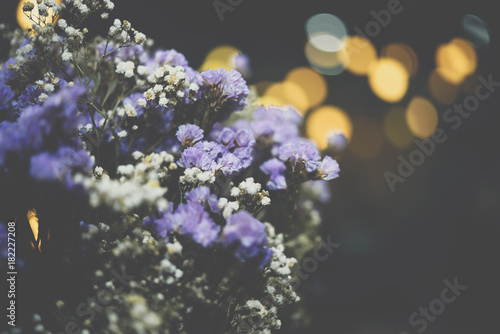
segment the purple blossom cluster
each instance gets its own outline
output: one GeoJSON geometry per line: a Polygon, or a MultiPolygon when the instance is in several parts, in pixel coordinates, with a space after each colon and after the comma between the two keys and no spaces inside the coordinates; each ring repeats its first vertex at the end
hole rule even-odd
{"type": "Polygon", "coordinates": [[[216,70],[206,70],[198,74],[194,82],[199,86],[199,98],[203,100],[211,113],[210,117],[215,120],[223,121],[233,112],[241,110],[245,107],[245,102],[249,92],[246,82],[238,71],[234,70],[227,71],[226,69],[220,68],[216,70]]]}
{"type": "Polygon", "coordinates": [[[36,180],[45,181],[55,181],[59,182],[69,189],[74,188],[73,175],[77,172],[83,172],[87,173],[91,170],[93,163],[88,153],[81,147],[81,143],[74,137],[76,127],[80,122],[81,117],[77,108],[77,99],[83,92],[82,87],[76,86],[72,88],[66,88],[51,96],[41,105],[33,105],[24,110],[16,122],[3,121],[0,125],[0,165],[9,166],[10,173],[15,174],[18,167],[24,164],[29,165],[29,176],[36,180]]]}
{"type": "Polygon", "coordinates": [[[267,235],[265,229],[265,225],[256,219],[249,213],[245,211],[240,211],[228,217],[221,231],[221,227],[211,218],[211,214],[217,214],[221,211],[218,205],[219,200],[215,194],[211,193],[209,187],[201,186],[190,191],[183,196],[187,203],[181,203],[175,210],[171,207],[160,214],[159,218],[147,218],[145,224],[153,224],[158,234],[163,238],[167,238],[169,233],[189,236],[197,243],[204,247],[213,246],[216,242],[226,248],[231,246],[235,247],[234,255],[241,261],[257,257],[262,257],[262,265],[268,262],[271,252],[267,247],[267,235]]]}
{"type": "Polygon", "coordinates": [[[243,260],[257,256],[263,252],[267,252],[264,248],[267,243],[267,235],[265,229],[265,225],[256,219],[249,213],[245,211],[239,211],[228,218],[222,233],[221,242],[225,247],[236,245],[235,255],[238,259],[243,260]]]}
{"type": "Polygon", "coordinates": [[[200,141],[203,137],[203,130],[197,126],[192,124],[180,125],[176,134],[177,138],[186,149],[182,151],[181,156],[177,163],[184,168],[191,168],[196,167],[203,171],[221,172],[225,175],[229,175],[239,172],[250,165],[251,161],[252,148],[254,140],[252,134],[247,130],[240,130],[237,137],[235,132],[229,128],[226,128],[220,133],[225,135],[229,133],[229,137],[225,138],[219,138],[220,143],[215,141],[200,141]],[[235,134],[232,138],[230,133],[235,134]]]}

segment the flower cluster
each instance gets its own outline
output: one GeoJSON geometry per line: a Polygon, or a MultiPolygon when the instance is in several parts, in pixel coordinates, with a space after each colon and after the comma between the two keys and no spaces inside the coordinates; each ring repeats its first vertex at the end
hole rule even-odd
{"type": "MultiPolygon", "coordinates": [[[[49,232],[43,235],[46,247],[55,261],[61,260],[72,268],[84,268],[82,281],[85,298],[97,298],[103,290],[110,294],[104,312],[94,303],[87,304],[87,313],[68,308],[82,297],[79,292],[51,301],[35,317],[38,328],[48,316],[47,330],[59,331],[57,324],[76,323],[82,332],[198,333],[202,325],[207,332],[239,332],[244,325],[249,333],[269,333],[282,325],[278,310],[301,299],[292,288],[293,268],[318,239],[317,232],[321,220],[320,205],[329,199],[327,181],[340,176],[338,163],[300,135],[301,116],[292,108],[264,107],[249,103],[250,90],[240,71],[221,69],[196,72],[181,53],[174,50],[151,50],[152,44],[126,20],[115,19],[104,37],[88,38],[88,29],[81,23],[94,14],[106,19],[114,6],[110,0],[64,0],[59,6],[52,0],[24,4],[25,15],[31,16],[36,5],[42,19],[34,22],[31,33],[12,32],[13,57],[4,62],[0,75],[0,194],[13,204],[9,215],[16,216],[29,205],[40,211],[40,231],[57,231],[49,238],[49,232]],[[117,270],[135,272],[128,281],[114,279],[117,270]],[[27,204],[14,204],[29,193],[27,204]],[[52,208],[61,208],[50,214],[50,220],[43,217],[52,208]],[[247,322],[256,317],[262,320],[249,326],[247,322]],[[16,189],[16,196],[10,196],[9,189],[16,189]],[[55,14],[65,14],[57,22],[55,14]],[[272,297],[274,301],[268,305],[264,301],[272,297]]],[[[242,56],[234,62],[246,75],[250,72],[248,59],[242,56]]]]}

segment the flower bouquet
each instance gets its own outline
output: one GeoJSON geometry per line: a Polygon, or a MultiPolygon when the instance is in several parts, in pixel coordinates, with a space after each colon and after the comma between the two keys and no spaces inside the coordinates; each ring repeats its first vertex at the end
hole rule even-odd
{"type": "Polygon", "coordinates": [[[322,242],[318,234],[321,221],[318,205],[329,200],[327,181],[338,177],[339,165],[330,157],[321,155],[314,143],[300,135],[302,117],[292,108],[258,106],[256,94],[237,70],[217,69],[198,72],[189,66],[184,56],[175,50],[154,50],[152,41],[132,27],[130,21],[115,19],[104,36],[91,37],[85,24],[96,17],[107,19],[114,6],[110,0],[65,0],[60,3],[44,0],[24,3],[23,13],[34,22],[30,31],[9,31],[2,25],[2,34],[11,40],[12,50],[0,73],[0,182],[2,222],[14,218],[18,232],[18,257],[19,275],[33,276],[32,298],[10,331],[68,333],[270,333],[285,324],[298,324],[306,318],[303,309],[294,306],[300,299],[296,291],[302,277],[298,273],[301,259],[322,242]],[[22,249],[22,231],[26,234],[26,249],[22,249]]]}

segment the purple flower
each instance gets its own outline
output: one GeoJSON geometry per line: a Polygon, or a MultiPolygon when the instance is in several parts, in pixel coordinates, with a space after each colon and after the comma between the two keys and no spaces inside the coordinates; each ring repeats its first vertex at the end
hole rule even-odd
{"type": "Polygon", "coordinates": [[[10,86],[0,82],[0,111],[9,107],[11,101],[15,95],[14,91],[12,90],[10,86]]]}
{"type": "Polygon", "coordinates": [[[233,58],[234,66],[234,68],[241,73],[243,77],[247,79],[251,77],[252,73],[250,65],[250,60],[249,58],[246,54],[240,53],[233,58]]]}
{"type": "Polygon", "coordinates": [[[239,159],[240,159],[242,169],[243,168],[248,168],[251,164],[253,160],[253,147],[239,147],[235,149],[234,148],[233,154],[239,159]]]}
{"type": "Polygon", "coordinates": [[[20,112],[27,108],[29,106],[34,104],[38,104],[40,103],[36,100],[42,91],[34,85],[28,85],[20,95],[14,103],[16,109],[20,112]]]}
{"type": "Polygon", "coordinates": [[[16,76],[16,72],[10,67],[15,65],[15,59],[13,58],[9,58],[3,65],[2,69],[0,72],[0,82],[8,83],[14,80],[16,76]]]}
{"type": "Polygon", "coordinates": [[[319,153],[317,149],[312,143],[307,141],[303,141],[296,144],[292,143],[287,143],[279,147],[279,158],[283,161],[290,161],[293,168],[298,164],[304,164],[307,171],[310,172],[316,170],[320,157],[319,153]]]}
{"type": "Polygon", "coordinates": [[[232,153],[239,159],[241,164],[241,168],[245,168],[249,167],[253,159],[253,147],[255,144],[255,138],[252,130],[245,122],[244,124],[240,122],[240,123],[234,125],[241,128],[231,129],[233,128],[225,127],[218,133],[214,131],[212,132],[212,136],[217,136],[219,141],[232,153]]]}
{"type": "Polygon", "coordinates": [[[93,162],[88,154],[86,150],[77,150],[71,147],[63,147],[65,146],[59,148],[57,152],[53,153],[44,152],[31,157],[30,166],[30,174],[34,179],[42,181],[59,181],[64,184],[66,188],[72,190],[76,183],[73,180],[73,175],[77,172],[81,172],[88,173],[92,170],[93,162]]]}
{"type": "Polygon", "coordinates": [[[265,225],[256,219],[249,213],[246,211],[239,211],[228,218],[226,225],[223,229],[220,242],[226,247],[233,245],[237,245],[235,252],[235,256],[242,261],[256,256],[265,252],[267,243],[267,235],[265,229],[265,225]]]}
{"type": "Polygon", "coordinates": [[[222,158],[218,159],[217,165],[217,169],[222,171],[224,175],[230,175],[236,172],[239,172],[242,168],[241,162],[240,159],[233,154],[231,153],[225,153],[222,158]]]}
{"type": "Polygon", "coordinates": [[[161,237],[166,237],[168,232],[174,231],[182,235],[186,235],[192,237],[193,240],[205,247],[211,246],[217,239],[220,231],[220,227],[214,223],[202,205],[198,202],[189,202],[186,204],[180,204],[174,213],[165,211],[159,219],[155,220],[156,229],[161,237]]]}
{"type": "Polygon", "coordinates": [[[330,201],[331,195],[330,189],[327,182],[323,180],[312,180],[305,182],[302,186],[303,191],[311,197],[316,200],[322,203],[326,203],[330,201]]]}
{"type": "Polygon", "coordinates": [[[181,142],[183,146],[191,146],[195,143],[202,139],[203,139],[203,133],[204,131],[196,125],[190,124],[183,124],[185,125],[180,125],[176,134],[177,139],[181,142]]]}
{"type": "Polygon", "coordinates": [[[178,165],[184,168],[189,168],[196,167],[204,171],[212,170],[212,168],[214,161],[202,150],[196,147],[189,147],[182,152],[181,157],[177,162],[178,165]]]}
{"type": "Polygon", "coordinates": [[[227,71],[226,69],[220,68],[216,70],[207,70],[198,74],[195,81],[200,88],[201,99],[209,106],[212,119],[223,120],[228,117],[230,113],[243,109],[245,105],[245,100],[249,93],[246,82],[238,71],[234,70],[227,71]]]}
{"type": "Polygon", "coordinates": [[[219,143],[212,141],[200,141],[193,146],[206,154],[208,155],[208,156],[211,160],[215,160],[227,151],[225,147],[220,145],[219,143]]]}
{"type": "Polygon", "coordinates": [[[104,54],[116,49],[118,50],[113,52],[106,57],[107,62],[108,61],[112,60],[116,62],[120,60],[123,61],[133,61],[138,60],[140,64],[145,64],[148,59],[148,55],[144,50],[143,46],[138,44],[126,47],[117,48],[117,46],[109,44],[108,43],[107,47],[105,42],[96,45],[97,52],[99,57],[102,57],[104,54]]]}
{"type": "Polygon", "coordinates": [[[332,150],[337,153],[344,151],[346,147],[348,142],[347,139],[344,134],[343,134],[339,132],[333,132],[328,138],[328,149],[332,150]]]}
{"type": "Polygon", "coordinates": [[[236,137],[236,135],[235,131],[228,127],[224,127],[226,128],[223,128],[218,137],[218,141],[225,145],[228,149],[234,147],[234,143],[233,142],[236,137]]]}
{"type": "Polygon", "coordinates": [[[155,62],[161,66],[166,65],[166,64],[172,66],[180,66],[184,67],[188,66],[188,62],[183,54],[179,53],[174,49],[170,49],[172,50],[160,50],[156,52],[154,58],[155,62]]]}
{"type": "Polygon", "coordinates": [[[337,162],[329,156],[325,156],[317,170],[317,172],[320,178],[327,181],[335,178],[339,177],[340,168],[337,162]]]}
{"type": "Polygon", "coordinates": [[[167,65],[174,66],[181,66],[185,68],[184,72],[191,83],[196,78],[197,72],[190,67],[184,55],[178,52],[174,49],[169,50],[160,50],[155,53],[154,60],[150,62],[149,67],[150,73],[153,73],[154,69],[159,66],[167,65]]]}
{"type": "Polygon", "coordinates": [[[257,137],[262,137],[265,139],[269,139],[276,144],[284,143],[291,140],[295,140],[299,138],[299,126],[303,118],[293,108],[265,107],[259,107],[253,114],[253,120],[251,123],[252,128],[257,137]]]}
{"type": "Polygon", "coordinates": [[[254,136],[250,129],[239,129],[236,134],[236,141],[237,145],[241,147],[244,146],[248,146],[254,143],[255,141],[254,136]]]}
{"type": "Polygon", "coordinates": [[[185,199],[189,202],[195,202],[199,203],[204,206],[208,205],[211,211],[215,213],[220,212],[220,210],[218,207],[218,199],[216,195],[211,193],[209,187],[203,186],[194,189],[190,191],[184,195],[185,199]]]}
{"type": "Polygon", "coordinates": [[[8,152],[12,152],[23,160],[29,159],[33,153],[42,151],[49,148],[54,150],[54,144],[60,145],[74,146],[76,142],[74,136],[77,127],[80,123],[80,116],[77,109],[77,97],[83,93],[83,88],[79,86],[71,88],[62,89],[58,92],[50,96],[41,106],[35,105],[29,107],[21,113],[20,116],[15,123],[5,122],[0,123],[0,165],[4,163],[4,159],[8,152]]]}
{"type": "Polygon", "coordinates": [[[265,162],[260,166],[260,170],[266,174],[270,176],[270,180],[266,184],[269,189],[272,190],[285,189],[287,188],[287,184],[285,176],[286,167],[283,162],[275,158],[274,158],[265,162]]]}

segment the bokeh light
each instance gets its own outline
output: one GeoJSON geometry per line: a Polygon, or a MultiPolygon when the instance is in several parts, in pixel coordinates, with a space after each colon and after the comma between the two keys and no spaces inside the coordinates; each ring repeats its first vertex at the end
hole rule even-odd
{"type": "Polygon", "coordinates": [[[490,42],[490,35],[486,23],[480,18],[474,15],[469,14],[462,17],[462,26],[465,33],[468,39],[478,48],[483,48],[487,47],[490,42]]]}
{"type": "Polygon", "coordinates": [[[437,70],[435,70],[430,74],[428,83],[429,87],[429,90],[433,98],[438,102],[444,105],[449,105],[453,103],[456,99],[458,95],[458,86],[451,83],[445,80],[438,74],[437,70]]]}
{"type": "Polygon", "coordinates": [[[400,62],[390,58],[381,58],[370,66],[368,74],[369,76],[369,83],[373,93],[386,102],[394,103],[400,101],[405,95],[407,91],[409,78],[407,71],[400,62]]]}
{"type": "Polygon", "coordinates": [[[360,36],[349,36],[346,41],[345,48],[347,56],[347,62],[346,64],[347,70],[354,74],[359,75],[366,75],[368,71],[369,67],[373,62],[377,60],[377,52],[375,48],[372,43],[368,40],[360,36]]]}
{"type": "Polygon", "coordinates": [[[308,104],[308,108],[314,107],[322,103],[326,99],[328,92],[327,84],[326,81],[322,75],[317,73],[313,70],[309,68],[305,67],[300,67],[292,70],[288,73],[284,81],[294,83],[302,88],[305,93],[307,97],[308,104]]]}
{"type": "Polygon", "coordinates": [[[347,36],[347,30],[342,20],[334,15],[325,13],[317,14],[311,17],[306,21],[305,28],[308,39],[312,46],[321,51],[328,52],[333,52],[341,50],[347,36]]]}
{"type": "Polygon", "coordinates": [[[232,69],[235,65],[234,60],[238,55],[241,51],[233,46],[225,45],[221,45],[223,46],[218,46],[211,50],[207,55],[203,63],[199,69],[199,71],[202,71],[210,69],[215,70],[218,68],[232,69]]]}
{"type": "Polygon", "coordinates": [[[418,65],[418,59],[416,54],[414,50],[409,46],[405,44],[399,43],[395,43],[387,46],[383,48],[381,53],[381,57],[390,58],[399,61],[403,65],[407,72],[410,77],[412,77],[417,73],[418,65]]]}
{"type": "Polygon", "coordinates": [[[422,97],[416,96],[410,102],[406,110],[406,120],[408,127],[411,131],[416,137],[424,139],[429,137],[435,130],[438,123],[438,115],[436,109],[432,103],[426,99],[422,97]]]}
{"type": "Polygon", "coordinates": [[[411,132],[406,123],[405,113],[405,109],[401,107],[392,107],[386,114],[383,121],[383,126],[384,134],[389,143],[395,147],[400,148],[404,148],[408,147],[411,143],[414,137],[411,132]]]}
{"type": "Polygon", "coordinates": [[[383,136],[379,124],[370,118],[360,117],[354,120],[353,125],[354,130],[351,142],[349,143],[348,150],[356,157],[362,160],[369,160],[375,157],[381,150],[383,143],[383,136]]]}
{"type": "Polygon", "coordinates": [[[337,75],[341,73],[345,70],[347,62],[347,55],[345,49],[341,49],[337,51],[333,52],[329,52],[321,50],[317,48],[309,41],[305,44],[305,55],[311,67],[319,73],[326,75],[337,75]]]}
{"type": "Polygon", "coordinates": [[[308,110],[309,106],[309,99],[306,93],[302,87],[295,82],[291,81],[285,81],[278,83],[274,83],[268,86],[259,100],[259,103],[267,106],[274,105],[278,106],[291,105],[297,109],[302,115],[308,110]]]}
{"type": "MultiPolygon", "coordinates": [[[[35,241],[38,241],[39,237],[39,222],[36,211],[35,209],[29,209],[27,215],[28,221],[35,241]]],[[[36,245],[40,252],[41,250],[41,244],[35,245],[32,240],[31,244],[34,249],[36,245]]]]}
{"type": "Polygon", "coordinates": [[[269,106],[273,105],[278,106],[282,106],[287,105],[287,99],[283,90],[282,83],[273,83],[268,86],[264,93],[260,98],[259,103],[265,106],[269,106]]]}
{"type": "Polygon", "coordinates": [[[310,104],[309,99],[305,90],[300,85],[295,82],[291,81],[284,81],[282,84],[282,89],[284,93],[286,99],[288,103],[295,107],[301,114],[305,114],[308,109],[310,104]]]}
{"type": "Polygon", "coordinates": [[[439,46],[436,52],[437,73],[445,80],[453,84],[460,84],[469,75],[475,72],[477,65],[477,56],[475,50],[469,42],[460,38],[456,38],[447,43],[439,46]]]}
{"type": "Polygon", "coordinates": [[[349,140],[352,135],[352,123],[350,117],[341,109],[337,107],[329,105],[324,105],[312,111],[312,112],[308,117],[306,123],[306,132],[308,137],[315,141],[320,149],[325,149],[328,145],[328,139],[334,132],[341,133],[349,140]]]}
{"type": "MultiPolygon", "coordinates": [[[[19,27],[24,30],[31,29],[34,22],[27,17],[23,10],[23,4],[26,2],[30,2],[34,4],[34,8],[31,12],[32,15],[38,17],[38,5],[36,0],[20,0],[16,10],[16,17],[19,27]]],[[[52,19],[53,11],[51,7],[47,10],[49,15],[47,18],[47,23],[52,23],[52,19]]],[[[58,4],[62,2],[62,0],[55,0],[55,3],[58,4]]],[[[54,20],[54,24],[58,21],[58,16],[56,16],[54,20]]]]}

